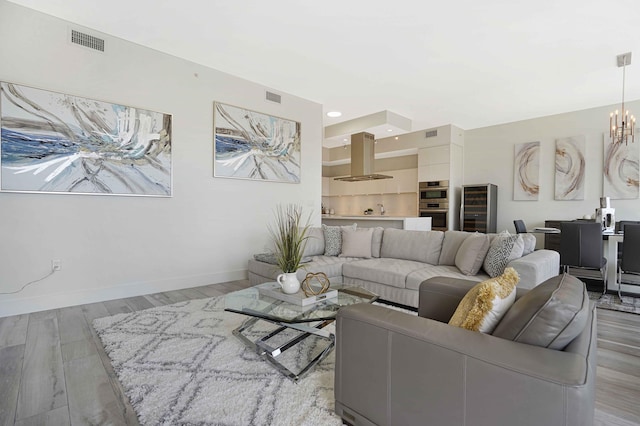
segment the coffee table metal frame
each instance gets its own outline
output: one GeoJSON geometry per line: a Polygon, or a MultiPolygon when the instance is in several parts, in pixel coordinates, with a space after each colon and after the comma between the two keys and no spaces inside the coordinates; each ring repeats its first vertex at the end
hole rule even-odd
{"type": "Polygon", "coordinates": [[[335,346],[335,334],[322,329],[328,325],[334,322],[339,308],[343,306],[358,303],[373,303],[379,296],[360,288],[339,285],[331,287],[338,289],[339,293],[336,298],[325,300],[304,308],[260,294],[256,287],[246,289],[231,293],[226,297],[238,297],[246,292],[249,301],[255,301],[258,297],[265,306],[261,309],[256,310],[246,306],[237,306],[231,303],[230,306],[225,306],[225,310],[231,312],[249,316],[233,333],[238,339],[265,359],[283,374],[294,381],[299,380],[328,355],[335,346]],[[287,350],[294,347],[312,334],[328,342],[326,347],[317,355],[310,360],[300,371],[293,371],[278,360],[278,356],[287,350]],[[279,327],[254,341],[242,333],[260,320],[275,324],[279,327]],[[276,346],[270,345],[269,340],[288,329],[292,329],[300,332],[300,334],[276,346]],[[287,316],[279,315],[275,312],[276,308],[289,308],[293,311],[287,316]],[[296,309],[300,309],[300,315],[295,315],[296,309]]]}

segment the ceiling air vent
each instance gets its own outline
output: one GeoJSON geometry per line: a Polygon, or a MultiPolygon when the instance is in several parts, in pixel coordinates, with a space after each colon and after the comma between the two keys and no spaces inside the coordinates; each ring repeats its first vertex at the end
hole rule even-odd
{"type": "Polygon", "coordinates": [[[425,136],[426,138],[435,137],[439,134],[438,133],[437,129],[435,130],[433,130],[427,131],[425,136]]]}
{"type": "Polygon", "coordinates": [[[272,92],[266,91],[266,100],[280,104],[281,104],[281,95],[277,94],[272,92]]]}
{"type": "Polygon", "coordinates": [[[74,30],[71,30],[71,42],[97,51],[104,52],[105,48],[105,40],[91,35],[74,30]]]}

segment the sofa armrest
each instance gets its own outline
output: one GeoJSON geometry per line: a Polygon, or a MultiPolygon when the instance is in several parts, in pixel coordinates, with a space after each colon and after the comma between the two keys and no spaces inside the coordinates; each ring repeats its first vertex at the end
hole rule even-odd
{"type": "Polygon", "coordinates": [[[438,321],[447,323],[450,319],[462,299],[472,287],[478,283],[477,281],[463,280],[447,277],[434,277],[422,282],[419,288],[419,299],[418,314],[420,317],[429,318],[438,321]]]}
{"type": "Polygon", "coordinates": [[[337,316],[335,385],[336,413],[353,424],[465,424],[465,420],[477,425],[516,424],[520,426],[546,424],[579,425],[590,424],[594,412],[588,409],[594,381],[587,357],[583,354],[563,352],[514,342],[373,305],[361,304],[340,309],[337,316]]]}
{"type": "Polygon", "coordinates": [[[515,260],[511,261],[507,266],[513,267],[518,273],[520,277],[519,288],[532,288],[548,279],[558,275],[560,266],[560,257],[557,251],[541,249],[515,260]]]}

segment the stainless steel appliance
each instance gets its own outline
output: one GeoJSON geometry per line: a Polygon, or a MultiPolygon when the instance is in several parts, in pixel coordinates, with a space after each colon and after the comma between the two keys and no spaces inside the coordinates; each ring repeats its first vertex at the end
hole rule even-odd
{"type": "Polygon", "coordinates": [[[394,176],[379,174],[375,173],[374,169],[375,161],[375,135],[365,132],[361,132],[356,134],[351,135],[351,176],[334,178],[336,180],[351,182],[385,179],[390,179],[394,176]]]}
{"type": "Polygon", "coordinates": [[[419,217],[430,217],[432,220],[432,229],[446,231],[449,227],[449,181],[444,180],[440,181],[419,182],[419,217]]]}

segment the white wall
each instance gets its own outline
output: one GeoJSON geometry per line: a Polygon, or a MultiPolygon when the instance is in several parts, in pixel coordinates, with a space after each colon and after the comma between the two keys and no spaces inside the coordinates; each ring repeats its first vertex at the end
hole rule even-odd
{"type": "MultiPolygon", "coordinates": [[[[613,105],[483,128],[465,131],[464,168],[464,184],[494,183],[498,186],[497,229],[514,232],[513,219],[523,219],[529,228],[543,225],[545,219],[566,220],[581,218],[586,214],[594,214],[603,190],[603,136],[606,132],[604,143],[609,144],[608,124],[610,112],[621,106],[613,105]],[[555,163],[555,139],[584,134],[586,143],[586,168],[585,199],[580,201],[554,201],[555,163]],[[514,145],[533,141],[541,141],[540,160],[540,192],[538,201],[513,201],[514,145]]],[[[640,219],[640,199],[632,200],[612,200],[611,204],[616,210],[616,219],[640,219]]],[[[636,114],[640,113],[640,101],[628,102],[628,108],[636,114]]],[[[640,143],[640,137],[636,137],[636,144],[640,143]]]]}
{"type": "Polygon", "coordinates": [[[62,259],[62,270],[14,295],[0,295],[1,316],[245,278],[247,259],[268,245],[266,227],[277,203],[298,202],[313,215],[313,224],[320,224],[322,115],[321,105],[270,89],[282,95],[282,106],[264,101],[266,87],[103,34],[0,0],[0,80],[173,114],[173,198],[0,193],[0,292],[10,292],[49,273],[52,259],[62,259]],[[212,156],[213,101],[219,101],[302,122],[302,184],[292,184],[213,178],[212,156]],[[71,27],[106,39],[106,53],[99,53],[67,42],[71,27]]]}

